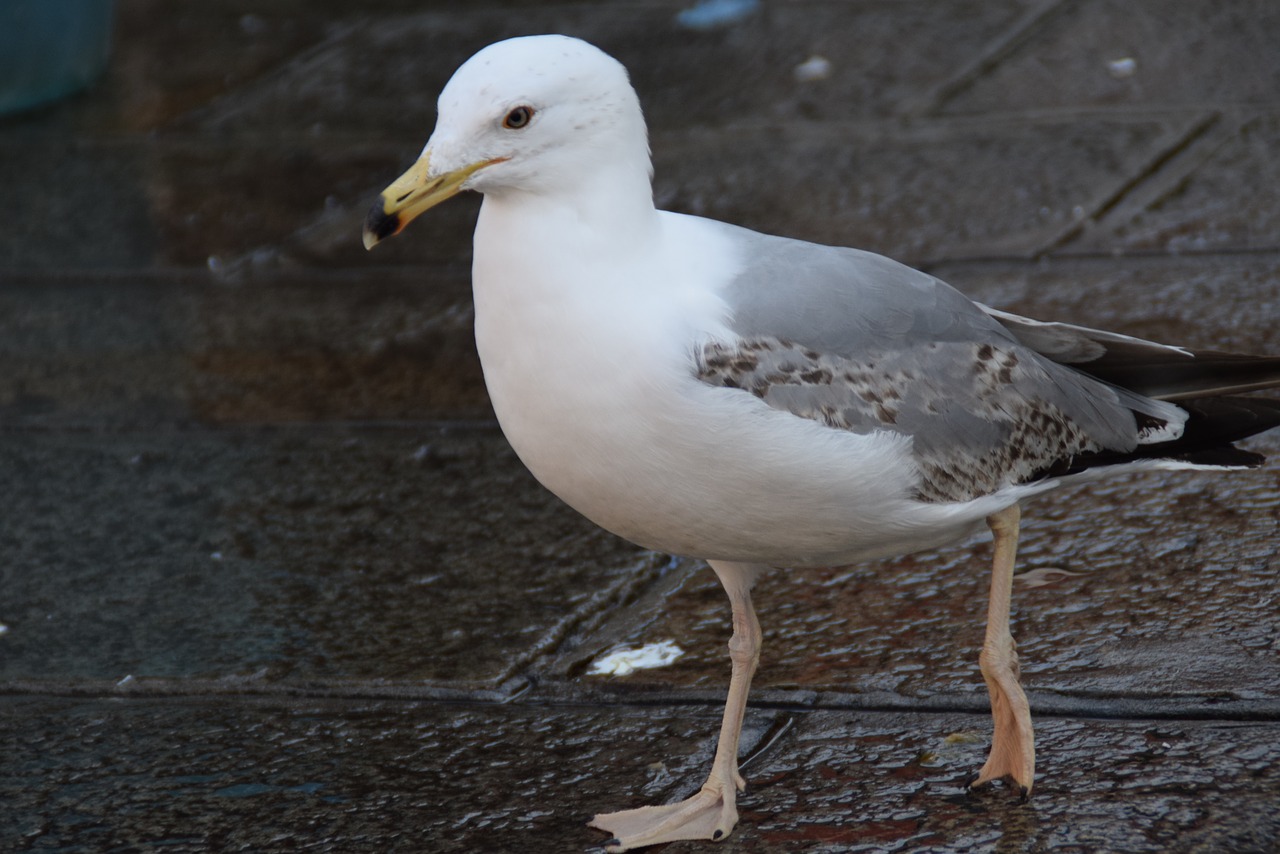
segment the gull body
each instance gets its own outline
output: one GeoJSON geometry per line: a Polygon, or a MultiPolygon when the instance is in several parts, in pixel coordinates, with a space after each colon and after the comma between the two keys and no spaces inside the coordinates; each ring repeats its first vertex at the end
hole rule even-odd
{"type": "Polygon", "coordinates": [[[987,632],[980,663],[995,721],[991,754],[974,783],[1009,777],[1025,796],[1034,778],[1034,737],[1007,620],[1021,500],[1065,483],[1135,468],[1240,468],[1263,460],[1231,443],[1280,423],[1280,403],[1225,396],[1280,385],[1280,359],[1191,351],[1083,327],[1032,320],[975,304],[939,280],[875,254],[770,236],[714,221],[654,209],[646,129],[640,106],[622,65],[593,46],[562,36],[538,36],[491,44],[462,66],[440,94],[438,124],[417,164],[385,191],[366,223],[366,247],[401,230],[412,218],[463,189],[485,194],[476,229],[473,271],[477,345],[492,403],[504,433],[524,463],[546,487],[594,522],[647,548],[706,559],[729,594],[733,616],[729,694],[711,775],[698,793],[683,802],[598,815],[591,824],[613,833],[612,852],[680,839],[722,839],[737,822],[737,747],[748,690],[759,657],[760,633],[748,591],[765,568],[836,565],[943,545],[987,525],[996,539],[987,632]]]}
{"type": "Polygon", "coordinates": [[[693,371],[695,354],[706,341],[733,339],[723,292],[746,262],[734,229],[713,221],[649,210],[649,221],[614,242],[551,198],[511,199],[485,198],[477,228],[474,279],[477,344],[493,406],[504,432],[521,459],[547,488],[599,525],[646,548],[703,558],[794,566],[835,565],[947,543],[982,525],[986,516],[1017,499],[1025,488],[956,505],[922,504],[911,497],[915,479],[908,437],[885,432],[861,434],[835,430],[769,407],[739,390],[707,385],[693,371]],[[563,257],[576,259],[574,281],[554,273],[563,257]]]}

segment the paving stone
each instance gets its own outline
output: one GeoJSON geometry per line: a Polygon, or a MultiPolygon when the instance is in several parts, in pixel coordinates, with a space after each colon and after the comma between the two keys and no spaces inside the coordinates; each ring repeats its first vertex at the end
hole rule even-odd
{"type": "Polygon", "coordinates": [[[172,281],[161,284],[138,277],[127,284],[100,279],[60,284],[44,279],[22,283],[8,282],[0,291],[0,314],[7,332],[0,340],[0,408],[5,424],[68,422],[83,424],[86,419],[145,421],[179,417],[188,409],[182,402],[182,349],[194,323],[190,308],[172,297],[183,288],[172,281]]]}
{"type": "Polygon", "coordinates": [[[1230,116],[1221,120],[1222,129],[1206,139],[1193,167],[1164,176],[1153,177],[1150,190],[1114,212],[1065,250],[1180,254],[1184,253],[1275,250],[1280,232],[1280,210],[1274,194],[1266,191],[1280,180],[1280,171],[1273,153],[1280,144],[1280,114],[1266,113],[1252,116],[1230,116]]]}
{"type": "MultiPolygon", "coordinates": [[[[0,120],[0,125],[19,133],[100,136],[153,131],[166,127],[190,111],[226,97],[368,17],[359,8],[341,0],[282,0],[266,5],[245,0],[211,0],[182,8],[179,14],[165,0],[123,0],[116,5],[113,51],[104,75],[87,93],[14,118],[0,120]]],[[[380,14],[399,15],[421,8],[418,0],[383,0],[378,7],[380,14]]],[[[530,4],[530,0],[489,0],[488,6],[513,10],[530,4]]],[[[463,0],[435,0],[432,7],[458,10],[475,5],[463,0]]]]}
{"type": "MultiPolygon", "coordinates": [[[[221,268],[243,260],[255,265],[270,264],[292,235],[319,227],[346,213],[345,231],[357,245],[363,215],[401,154],[384,146],[352,145],[338,147],[286,140],[189,143],[140,139],[39,143],[20,136],[0,141],[0,182],[25,201],[0,213],[1,271],[134,270],[152,268],[221,268]],[[359,203],[359,213],[341,207],[352,199],[359,203]]],[[[470,226],[450,240],[430,242],[428,259],[441,259],[440,244],[448,246],[446,260],[469,259],[470,226]]],[[[350,253],[367,269],[369,256],[350,253]]]]}
{"type": "MultiPolygon", "coordinates": [[[[270,260],[271,251],[295,232],[339,215],[342,201],[357,198],[373,203],[368,189],[378,186],[394,157],[385,146],[331,146],[275,140],[259,142],[239,141],[211,146],[164,145],[156,150],[147,185],[160,249],[157,263],[180,266],[208,266],[214,270],[244,255],[259,265],[270,260]]],[[[361,221],[354,217],[347,228],[358,236],[361,221]]],[[[369,265],[369,256],[358,257],[364,267],[369,265]]]]}
{"type": "Polygon", "coordinates": [[[1186,132],[1177,122],[1074,120],[1067,122],[920,124],[907,131],[865,135],[852,127],[804,126],[736,135],[730,149],[718,137],[690,135],[666,147],[662,138],[655,139],[655,194],[661,206],[725,220],[772,233],[875,251],[911,263],[947,258],[1004,256],[1029,257],[1048,247],[1123,186],[1131,175],[1186,132]]]}
{"type": "Polygon", "coordinates": [[[604,837],[583,824],[592,810],[623,802],[632,793],[663,799],[708,760],[704,735],[716,725],[705,712],[666,709],[633,711],[344,702],[250,703],[8,698],[0,701],[0,725],[11,748],[0,790],[7,806],[0,820],[0,842],[6,850],[105,850],[165,848],[169,850],[338,850],[468,852],[480,850],[562,851],[596,849],[604,837]],[[668,764],[667,773],[647,768],[656,761],[668,764]]]}
{"type": "Polygon", "coordinates": [[[98,145],[59,139],[34,144],[21,136],[0,141],[0,185],[15,203],[0,208],[0,269],[55,269],[97,267],[136,267],[150,265],[156,252],[150,205],[145,186],[146,153],[135,145],[98,145]]]}
{"type": "MultiPolygon", "coordinates": [[[[597,810],[666,801],[689,794],[705,775],[715,715],[686,707],[602,710],[529,706],[465,706],[390,702],[106,700],[11,697],[0,700],[0,724],[8,742],[0,837],[7,850],[230,850],[529,851],[595,850],[604,837],[582,823],[597,810]]],[[[1026,805],[1000,788],[966,795],[958,784],[983,755],[973,716],[826,712],[795,714],[779,740],[745,767],[750,789],[740,800],[742,820],[734,834],[716,849],[732,852],[835,851],[1270,851],[1280,838],[1272,803],[1280,792],[1275,724],[1047,720],[1040,724],[1042,783],[1026,805]]],[[[748,716],[748,743],[776,730],[783,714],[752,710],[748,716]]],[[[665,847],[670,852],[700,852],[706,845],[680,843],[665,847]]]]}
{"type": "Polygon", "coordinates": [[[474,345],[469,276],[429,269],[391,275],[375,270],[362,274],[316,280],[307,274],[208,289],[196,295],[202,321],[187,354],[192,371],[186,390],[193,413],[202,421],[220,423],[323,420],[403,420],[493,418],[474,345]]]}
{"type": "Polygon", "coordinates": [[[1150,107],[1173,106],[1208,109],[1250,102],[1273,102],[1280,87],[1280,55],[1273,49],[1280,31],[1280,9],[1266,0],[1246,0],[1229,4],[1167,3],[1156,0],[1087,0],[1079,3],[1060,3],[1057,11],[944,105],[947,112],[997,113],[1012,110],[1090,107],[1150,107]]]}
{"type": "Polygon", "coordinates": [[[727,843],[731,851],[997,851],[1152,852],[1214,850],[1267,851],[1280,839],[1280,827],[1270,806],[1280,789],[1274,768],[1273,725],[1135,721],[1043,720],[1038,724],[1038,783],[1030,802],[1023,804],[998,785],[987,791],[967,793],[959,789],[968,771],[984,760],[986,731],[972,718],[838,713],[800,716],[796,733],[747,772],[751,792],[742,810],[744,824],[727,843]]]}
{"type": "Polygon", "coordinates": [[[1029,266],[1004,263],[939,265],[930,271],[980,302],[1033,317],[1081,324],[1195,348],[1250,353],[1271,353],[1280,350],[1280,330],[1270,321],[1280,309],[1280,258],[1272,255],[1224,255],[1209,261],[1176,257],[1133,259],[1104,258],[1047,260],[1029,266]]]}
{"type": "Polygon", "coordinates": [[[492,417],[474,347],[467,276],[444,271],[374,272],[359,276],[274,275],[267,281],[222,282],[204,274],[73,275],[53,280],[46,276],[13,277],[0,291],[0,315],[13,330],[0,341],[0,410],[8,424],[144,426],[162,422],[251,423],[309,420],[388,420],[492,417]]]}
{"type": "Polygon", "coordinates": [[[396,680],[493,688],[527,668],[526,662],[654,570],[638,550],[596,529],[536,485],[496,431],[454,433],[423,426],[366,431],[232,430],[106,434],[10,432],[0,436],[0,467],[10,496],[0,526],[7,559],[0,569],[3,590],[0,681],[119,680],[126,676],[222,678],[253,675],[260,680],[396,680]]]}
{"type": "Polygon", "coordinates": [[[284,129],[314,129],[317,133],[393,136],[421,146],[434,120],[435,97],[457,67],[484,45],[510,36],[555,32],[588,39],[617,56],[630,70],[653,129],[752,124],[796,118],[836,120],[894,114],[903,103],[919,100],[973,53],[1016,21],[1023,8],[1017,2],[958,2],[941,7],[927,2],[799,2],[770,5],[729,28],[698,32],[679,26],[675,15],[686,2],[610,3],[608,15],[600,14],[599,4],[573,3],[513,10],[492,4],[415,15],[370,17],[278,71],[194,117],[202,129],[223,132],[278,132],[284,129]],[[832,62],[828,78],[808,83],[795,79],[795,67],[817,53],[832,62]],[[715,75],[695,73],[713,67],[715,75]]]}

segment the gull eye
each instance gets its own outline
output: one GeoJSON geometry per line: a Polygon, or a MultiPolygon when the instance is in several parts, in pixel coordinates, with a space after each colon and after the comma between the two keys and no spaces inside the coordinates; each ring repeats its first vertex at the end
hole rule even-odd
{"type": "Polygon", "coordinates": [[[504,128],[511,129],[521,129],[528,125],[533,116],[534,111],[531,107],[525,106],[519,106],[512,109],[505,117],[502,124],[504,128]]]}

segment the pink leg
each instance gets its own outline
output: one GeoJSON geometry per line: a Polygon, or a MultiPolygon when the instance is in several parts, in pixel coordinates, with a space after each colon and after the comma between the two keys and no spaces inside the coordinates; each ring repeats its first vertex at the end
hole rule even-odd
{"type": "Polygon", "coordinates": [[[1034,739],[1029,706],[1019,682],[1019,668],[1015,643],[1009,629],[1012,581],[1019,533],[1020,510],[1016,504],[991,516],[987,520],[994,537],[994,557],[986,634],[980,660],[980,668],[989,691],[994,725],[993,741],[989,757],[971,786],[981,785],[1008,776],[1018,785],[1023,796],[1029,795],[1033,784],[1035,762],[1034,739]]]}
{"type": "Polygon", "coordinates": [[[589,825],[610,833],[615,837],[606,844],[608,852],[620,852],[639,847],[674,841],[700,839],[720,840],[728,836],[737,822],[736,793],[745,789],[745,782],[738,772],[737,754],[750,684],[758,662],[761,640],[761,631],[750,599],[750,588],[761,566],[710,561],[711,567],[716,573],[730,598],[733,617],[733,634],[729,644],[732,667],[730,685],[713,765],[709,777],[697,794],[677,804],[644,807],[594,816],[589,825]]]}

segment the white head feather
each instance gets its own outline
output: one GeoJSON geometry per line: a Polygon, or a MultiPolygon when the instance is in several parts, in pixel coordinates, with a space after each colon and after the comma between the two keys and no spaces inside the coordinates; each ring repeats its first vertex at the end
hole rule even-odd
{"type": "Polygon", "coordinates": [[[573,192],[584,182],[595,182],[598,173],[622,171],[647,183],[652,178],[647,136],[639,102],[623,65],[597,48],[581,40],[559,35],[543,35],[509,39],[483,48],[457,70],[438,98],[438,124],[427,145],[433,174],[448,172],[482,160],[503,160],[476,172],[462,188],[498,195],[511,191],[535,193],[573,192]],[[503,123],[519,107],[532,113],[526,124],[515,129],[503,123]]]}

